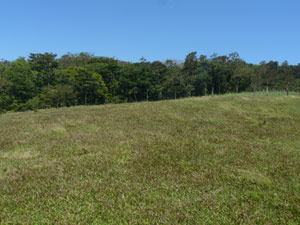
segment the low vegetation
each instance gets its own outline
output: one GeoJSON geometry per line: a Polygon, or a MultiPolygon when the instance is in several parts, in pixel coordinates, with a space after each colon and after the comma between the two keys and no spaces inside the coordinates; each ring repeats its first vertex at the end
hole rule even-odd
{"type": "Polygon", "coordinates": [[[176,100],[95,106],[83,106],[16,113],[8,113],[0,115],[0,224],[300,224],[300,96],[266,96],[246,94],[213,97],[198,97],[176,100]]]}

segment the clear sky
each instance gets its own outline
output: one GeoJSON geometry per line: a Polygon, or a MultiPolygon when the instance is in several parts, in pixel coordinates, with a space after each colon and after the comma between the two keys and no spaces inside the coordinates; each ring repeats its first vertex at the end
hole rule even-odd
{"type": "Polygon", "coordinates": [[[221,55],[236,51],[240,53],[241,57],[250,63],[258,63],[263,60],[276,60],[280,62],[287,60],[291,64],[300,64],[300,0],[294,0],[0,0],[0,58],[12,60],[20,56],[27,56],[31,53],[53,52],[60,56],[68,52],[77,53],[82,51],[93,53],[98,56],[106,56],[129,61],[138,61],[143,55],[147,60],[183,59],[191,50],[209,56],[215,52],[221,55]]]}

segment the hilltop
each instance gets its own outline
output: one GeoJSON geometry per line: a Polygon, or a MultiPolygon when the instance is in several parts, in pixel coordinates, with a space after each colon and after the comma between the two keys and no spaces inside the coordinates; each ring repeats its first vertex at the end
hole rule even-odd
{"type": "Polygon", "coordinates": [[[188,224],[300,224],[300,96],[256,96],[230,95],[216,97],[199,97],[156,102],[148,102],[95,106],[86,106],[41,110],[37,112],[9,113],[0,116],[0,224],[188,224]]]}

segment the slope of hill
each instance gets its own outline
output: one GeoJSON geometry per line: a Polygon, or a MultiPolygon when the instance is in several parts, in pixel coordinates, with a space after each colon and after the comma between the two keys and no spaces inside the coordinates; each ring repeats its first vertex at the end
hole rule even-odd
{"type": "Polygon", "coordinates": [[[44,110],[37,112],[13,113],[0,115],[0,224],[180,224],[300,224],[300,98],[295,96],[284,97],[280,96],[259,97],[241,96],[222,96],[213,98],[207,97],[157,102],[67,108],[44,110]]]}

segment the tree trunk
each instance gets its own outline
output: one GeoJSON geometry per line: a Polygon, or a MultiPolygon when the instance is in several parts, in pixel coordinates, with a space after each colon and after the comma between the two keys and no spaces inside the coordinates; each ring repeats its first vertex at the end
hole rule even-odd
{"type": "Polygon", "coordinates": [[[50,87],[50,81],[51,75],[48,75],[48,79],[47,84],[48,82],[48,87],[50,87]]]}
{"type": "Polygon", "coordinates": [[[148,102],[149,100],[149,90],[147,88],[147,95],[146,96],[148,102]]]}
{"type": "Polygon", "coordinates": [[[176,90],[174,94],[175,100],[177,97],[176,90]]]}
{"type": "Polygon", "coordinates": [[[236,93],[239,93],[239,89],[240,81],[239,79],[236,85],[236,93]]]}
{"type": "Polygon", "coordinates": [[[214,87],[212,87],[212,96],[214,96],[214,87]]]}
{"type": "Polygon", "coordinates": [[[84,102],[85,100],[85,105],[87,105],[87,92],[85,92],[85,99],[84,102]]]}
{"type": "Polygon", "coordinates": [[[267,80],[266,91],[266,95],[269,96],[269,80],[267,80]]]}
{"type": "Polygon", "coordinates": [[[134,93],[134,97],[136,102],[137,102],[137,99],[135,91],[134,93]]]}
{"type": "Polygon", "coordinates": [[[286,92],[287,97],[289,94],[289,90],[288,85],[290,84],[286,84],[285,90],[286,92]]]}

